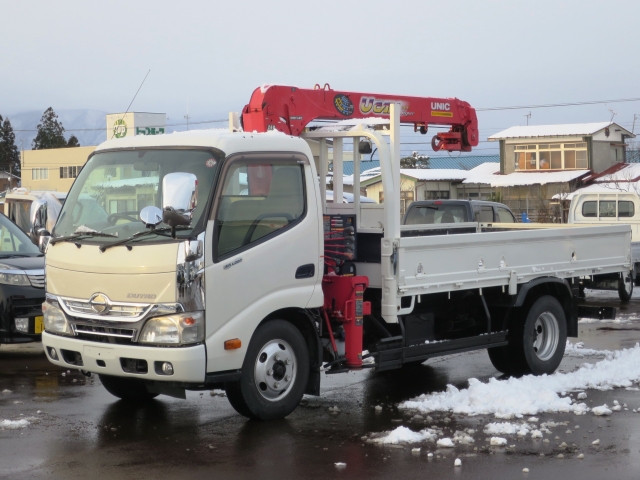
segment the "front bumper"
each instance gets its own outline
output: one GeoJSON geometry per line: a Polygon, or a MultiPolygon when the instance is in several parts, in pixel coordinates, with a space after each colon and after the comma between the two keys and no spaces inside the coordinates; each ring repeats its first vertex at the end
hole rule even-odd
{"type": "Polygon", "coordinates": [[[15,286],[2,284],[0,287],[0,343],[23,343],[40,341],[40,332],[36,333],[36,328],[35,317],[42,316],[42,304],[45,299],[44,289],[27,286],[15,286]],[[29,320],[29,333],[18,331],[15,326],[15,317],[27,317],[29,320]]]}
{"type": "Polygon", "coordinates": [[[74,368],[98,374],[135,378],[154,381],[200,383],[205,381],[206,365],[206,350],[203,344],[186,347],[153,347],[134,345],[109,344],[87,341],[75,338],[56,335],[45,332],[42,335],[42,342],[49,361],[54,364],[66,368],[74,368]],[[146,361],[148,368],[146,373],[128,373],[123,365],[127,363],[127,359],[141,360],[146,361]],[[163,375],[156,372],[156,362],[170,362],[173,366],[174,375],[163,375]],[[49,353],[49,347],[55,348],[59,359],[53,360],[49,353]],[[76,353],[80,355],[82,365],[78,365],[76,353]]]}

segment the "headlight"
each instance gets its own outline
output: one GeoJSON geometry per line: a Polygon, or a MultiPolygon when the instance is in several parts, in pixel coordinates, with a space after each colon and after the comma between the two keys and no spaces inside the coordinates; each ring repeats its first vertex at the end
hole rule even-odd
{"type": "Polygon", "coordinates": [[[65,317],[64,313],[58,308],[50,303],[46,302],[42,305],[44,320],[45,331],[68,335],[73,335],[71,328],[65,317]]]}
{"type": "Polygon", "coordinates": [[[0,273],[0,284],[14,285],[19,286],[31,286],[30,282],[26,274],[4,273],[0,273]]]}
{"type": "Polygon", "coordinates": [[[188,344],[200,342],[204,340],[204,312],[191,312],[181,314],[152,318],[147,321],[143,329],[139,339],[139,343],[166,344],[188,344]]]}

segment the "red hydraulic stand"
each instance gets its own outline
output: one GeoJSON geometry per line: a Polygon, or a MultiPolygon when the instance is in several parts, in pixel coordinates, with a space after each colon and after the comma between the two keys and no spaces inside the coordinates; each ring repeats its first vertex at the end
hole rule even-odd
{"type": "MultiPolygon", "coordinates": [[[[324,309],[327,315],[342,324],[345,332],[345,362],[347,367],[355,368],[362,367],[363,325],[363,316],[371,314],[371,303],[363,300],[364,291],[368,286],[368,276],[351,276],[325,275],[323,279],[324,309]]],[[[329,332],[332,338],[331,330],[329,327],[329,332]]]]}

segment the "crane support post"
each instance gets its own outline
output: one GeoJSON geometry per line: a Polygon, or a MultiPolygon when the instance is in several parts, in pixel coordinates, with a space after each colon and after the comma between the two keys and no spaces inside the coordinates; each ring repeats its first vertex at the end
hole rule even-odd
{"type": "Polygon", "coordinates": [[[399,104],[401,109],[400,124],[412,124],[415,130],[426,134],[429,125],[450,126],[449,131],[437,133],[432,140],[432,146],[435,151],[471,151],[479,142],[478,122],[475,109],[467,102],[454,98],[444,98],[346,92],[333,90],[326,83],[323,88],[305,89],[290,86],[272,85],[264,86],[254,90],[249,103],[243,108],[242,115],[243,127],[245,131],[265,132],[271,130],[276,130],[294,136],[301,135],[309,123],[315,120],[338,120],[368,118],[388,118],[390,114],[390,105],[394,103],[399,104]]]}

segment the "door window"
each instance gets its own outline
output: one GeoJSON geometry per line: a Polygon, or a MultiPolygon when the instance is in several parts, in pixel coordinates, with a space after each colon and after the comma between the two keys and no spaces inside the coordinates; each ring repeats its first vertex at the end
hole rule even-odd
{"type": "Polygon", "coordinates": [[[633,217],[635,213],[634,210],[634,203],[631,201],[619,201],[618,204],[618,216],[621,217],[633,217]]]}
{"type": "Polygon", "coordinates": [[[259,161],[243,159],[232,163],[225,175],[221,190],[216,217],[217,236],[216,257],[220,257],[237,252],[251,245],[276,235],[301,219],[306,211],[303,165],[289,161],[267,160],[259,161]]]}
{"type": "Polygon", "coordinates": [[[510,211],[505,208],[501,207],[496,207],[496,211],[498,219],[498,222],[503,223],[515,223],[515,219],[510,211]]]}
{"type": "Polygon", "coordinates": [[[483,206],[481,207],[480,216],[480,222],[483,223],[490,223],[494,221],[493,214],[493,210],[491,206],[483,206]]]}

